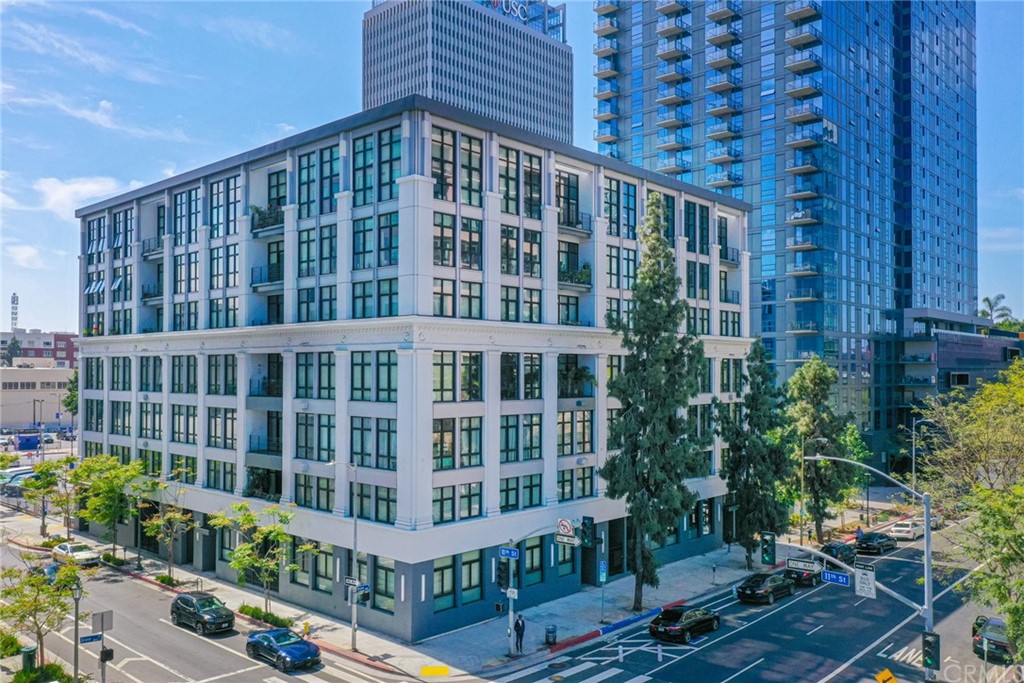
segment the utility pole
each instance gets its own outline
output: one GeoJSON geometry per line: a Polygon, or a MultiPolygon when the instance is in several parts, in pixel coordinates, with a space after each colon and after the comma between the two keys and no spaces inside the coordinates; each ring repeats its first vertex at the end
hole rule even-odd
{"type": "MultiPolygon", "coordinates": [[[[513,560],[509,559],[509,589],[507,592],[509,605],[508,616],[508,627],[509,657],[513,656],[515,652],[514,633],[514,606],[516,591],[515,586],[516,566],[518,563],[518,559],[513,560]]],[[[514,543],[513,539],[509,539],[509,548],[514,547],[514,543]]]]}
{"type": "MultiPolygon", "coordinates": [[[[359,499],[358,494],[358,469],[356,463],[350,463],[353,473],[353,490],[357,494],[353,496],[354,509],[352,510],[353,524],[352,569],[358,581],[359,579],[358,554],[358,526],[359,510],[354,508],[359,499]]],[[[357,586],[350,586],[351,622],[351,634],[350,649],[355,652],[357,648],[357,632],[358,628],[357,621],[357,586]]]]}

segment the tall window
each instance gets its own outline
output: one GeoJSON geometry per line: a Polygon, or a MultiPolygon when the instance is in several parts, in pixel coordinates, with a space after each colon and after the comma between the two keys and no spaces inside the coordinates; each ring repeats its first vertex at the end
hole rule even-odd
{"type": "Polygon", "coordinates": [[[559,225],[575,227],[580,222],[579,199],[579,175],[562,171],[558,171],[556,178],[556,201],[559,211],[559,225]]]}
{"type": "Polygon", "coordinates": [[[500,396],[501,400],[518,400],[520,396],[519,386],[520,384],[519,374],[520,364],[520,355],[517,353],[502,353],[500,357],[500,379],[501,383],[500,396]]]}
{"type": "Polygon", "coordinates": [[[298,232],[298,277],[304,277],[311,276],[316,274],[316,233],[314,229],[306,229],[298,232]]]}
{"type": "Polygon", "coordinates": [[[464,604],[482,599],[482,576],[483,570],[482,557],[480,551],[462,552],[461,559],[461,580],[462,602],[464,604]]]}
{"type": "Polygon", "coordinates": [[[454,418],[433,419],[433,469],[437,471],[453,469],[455,465],[454,454],[455,422],[454,418]]]}
{"type": "Polygon", "coordinates": [[[386,418],[377,418],[377,435],[376,464],[377,469],[392,470],[397,470],[397,420],[386,418]]]}
{"type": "Polygon", "coordinates": [[[525,353],[523,356],[524,399],[530,400],[542,398],[542,356],[538,353],[525,353]]]}
{"type": "Polygon", "coordinates": [[[460,401],[483,401],[483,354],[479,352],[462,352],[461,357],[460,390],[460,401]]]}
{"type": "Polygon", "coordinates": [[[379,181],[378,200],[383,201],[397,198],[398,194],[396,179],[401,175],[401,127],[397,126],[378,132],[379,150],[378,177],[379,181]]]}
{"type": "Polygon", "coordinates": [[[455,521],[455,486],[446,486],[433,489],[433,520],[434,524],[440,524],[455,521]]]}
{"type": "Polygon", "coordinates": [[[392,317],[398,315],[398,278],[385,278],[377,281],[378,291],[378,315],[381,317],[392,317]]]}
{"type": "Polygon", "coordinates": [[[522,321],[530,323],[538,323],[542,322],[541,298],[541,290],[538,289],[524,288],[523,293],[522,321]]]}
{"type": "Polygon", "coordinates": [[[522,254],[523,270],[523,275],[538,278],[542,277],[541,272],[541,234],[539,231],[524,229],[523,234],[522,254]]]}
{"type": "Polygon", "coordinates": [[[373,217],[353,220],[353,227],[352,266],[353,270],[373,268],[373,217]]]}
{"type": "Polygon", "coordinates": [[[629,183],[623,183],[622,208],[622,218],[623,236],[630,239],[636,239],[637,211],[637,189],[636,185],[629,183]]]}
{"type": "Polygon", "coordinates": [[[454,294],[455,280],[435,278],[433,280],[433,316],[455,317],[454,299],[455,293],[454,294]]]}
{"type": "Polygon", "coordinates": [[[337,272],[337,227],[335,224],[320,226],[319,245],[319,270],[321,275],[333,274],[337,272]]]}
{"type": "Polygon", "coordinates": [[[455,193],[455,176],[454,172],[455,160],[455,135],[454,131],[433,126],[432,131],[431,158],[431,174],[434,181],[434,198],[449,201],[454,201],[455,193]]]}
{"type": "Polygon", "coordinates": [[[299,155],[298,160],[298,210],[300,219],[312,216],[316,213],[318,194],[316,184],[317,155],[314,151],[306,154],[299,155]]]}
{"type": "Polygon", "coordinates": [[[335,399],[335,356],[334,352],[329,351],[318,353],[318,389],[317,398],[324,399],[335,399]]]}
{"type": "Polygon", "coordinates": [[[372,401],[372,362],[371,351],[352,351],[351,356],[351,401],[372,401]]]}
{"type": "Polygon", "coordinates": [[[434,351],[433,356],[433,400],[437,402],[449,402],[455,400],[455,351],[434,351]]]}
{"type": "Polygon", "coordinates": [[[378,216],[378,265],[382,267],[386,266],[397,265],[399,256],[398,231],[398,215],[396,211],[378,216]]]}
{"type": "Polygon", "coordinates": [[[434,560],[433,578],[434,611],[438,612],[455,607],[454,596],[455,584],[454,580],[455,576],[454,557],[449,556],[434,560]]]}
{"type": "Polygon", "coordinates": [[[460,261],[463,268],[478,270],[482,270],[482,247],[481,243],[482,229],[482,220],[463,217],[461,225],[460,238],[460,261]]]}
{"type": "Polygon", "coordinates": [[[620,205],[621,199],[621,181],[614,178],[606,178],[604,192],[604,206],[605,216],[608,221],[607,234],[614,236],[620,235],[621,225],[620,205]]]}
{"type": "Polygon", "coordinates": [[[398,390],[398,376],[397,355],[396,351],[377,351],[377,402],[396,402],[398,390]]]}
{"type": "Polygon", "coordinates": [[[542,216],[542,170],[541,157],[523,152],[524,210],[525,217],[539,220],[542,216]]]}
{"type": "Polygon", "coordinates": [[[462,281],[460,287],[460,310],[459,317],[469,319],[482,319],[482,283],[462,281]]]}
{"type": "Polygon", "coordinates": [[[374,282],[371,280],[367,281],[354,282],[352,286],[352,318],[369,318],[374,316],[374,282]]]}
{"type": "Polygon", "coordinates": [[[340,188],[339,147],[335,145],[320,150],[320,214],[334,213],[337,209],[337,200],[336,196],[340,188]]]}
{"type": "Polygon", "coordinates": [[[519,460],[519,417],[516,415],[502,415],[500,427],[500,462],[514,462],[519,460]]]}
{"type": "Polygon", "coordinates": [[[356,207],[373,203],[374,178],[373,174],[374,154],[374,135],[367,135],[353,140],[353,152],[352,156],[353,172],[353,202],[356,207]]]}
{"type": "Polygon", "coordinates": [[[433,251],[433,264],[439,266],[455,267],[454,232],[455,215],[434,212],[433,251]]]}
{"type": "Polygon", "coordinates": [[[268,174],[268,205],[272,207],[283,207],[287,202],[287,174],[285,170],[279,170],[268,174]]]}
{"type": "Polygon", "coordinates": [[[462,133],[460,147],[461,183],[461,197],[464,204],[475,206],[482,206],[482,172],[483,168],[482,151],[482,140],[463,134],[462,133]]]}
{"type": "Polygon", "coordinates": [[[515,275],[519,275],[519,247],[518,228],[514,226],[501,225],[500,250],[501,257],[500,266],[502,274],[515,275]]]}
{"type": "Polygon", "coordinates": [[[684,206],[684,237],[686,241],[686,249],[688,252],[695,253],[697,249],[697,230],[696,225],[697,205],[689,201],[685,201],[684,206]]]}
{"type": "Polygon", "coordinates": [[[501,146],[499,150],[498,161],[498,187],[501,200],[500,208],[502,212],[515,215],[519,215],[519,177],[518,154],[516,150],[501,146]]]}
{"type": "Polygon", "coordinates": [[[460,467],[475,467],[482,465],[482,417],[475,416],[460,418],[460,467]]]}
{"type": "Polygon", "coordinates": [[[518,321],[520,316],[519,313],[519,289],[516,287],[501,286],[500,313],[500,317],[502,321],[518,321]]]}

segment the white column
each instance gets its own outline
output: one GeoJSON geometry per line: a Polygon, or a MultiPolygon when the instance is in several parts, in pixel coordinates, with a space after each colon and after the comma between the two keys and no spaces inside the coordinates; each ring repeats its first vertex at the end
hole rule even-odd
{"type": "Polygon", "coordinates": [[[349,397],[351,376],[351,356],[350,351],[338,348],[334,351],[335,361],[335,415],[336,423],[335,446],[335,504],[333,512],[341,516],[348,516],[350,471],[348,467],[351,458],[349,397]]]}
{"type": "MultiPolygon", "coordinates": [[[[162,474],[167,475],[170,471],[170,457],[168,453],[171,433],[173,429],[173,417],[171,408],[170,395],[172,388],[171,382],[172,358],[171,354],[165,353],[160,355],[162,360],[162,380],[163,392],[161,397],[162,403],[162,418],[163,424],[161,444],[159,449],[162,454],[162,474]]],[[[165,320],[168,318],[165,311],[165,320]]]]}
{"type": "Polygon", "coordinates": [[[281,352],[283,364],[282,389],[282,450],[281,463],[282,469],[281,482],[281,504],[293,502],[293,474],[294,446],[296,438],[295,419],[295,385],[296,363],[295,352],[291,349],[283,349],[281,352]]]}
{"type": "Polygon", "coordinates": [[[500,445],[501,399],[500,351],[488,351],[485,355],[484,379],[485,401],[485,411],[483,423],[483,461],[484,469],[483,492],[484,516],[498,515],[500,510],[500,445]]]}
{"type": "Polygon", "coordinates": [[[200,350],[197,354],[197,376],[196,439],[197,467],[196,477],[200,486],[206,486],[206,448],[208,436],[207,431],[207,418],[206,393],[208,386],[208,357],[205,351],[200,350]]]}
{"type": "Polygon", "coordinates": [[[740,287],[741,321],[741,336],[748,339],[751,335],[750,324],[751,308],[750,285],[751,281],[750,262],[750,251],[742,250],[740,258],[740,275],[739,279],[740,287]]]}
{"type": "Polygon", "coordinates": [[[423,176],[407,176],[397,180],[399,195],[399,315],[432,315],[433,267],[433,179],[423,176]]]}
{"type": "Polygon", "coordinates": [[[209,325],[210,292],[209,287],[209,237],[210,229],[208,225],[202,225],[198,232],[198,242],[200,246],[197,265],[198,273],[198,292],[189,294],[189,301],[198,301],[197,322],[197,329],[207,329],[209,325]]]}
{"type": "Polygon", "coordinates": [[[284,283],[283,300],[284,304],[283,319],[285,323],[293,323],[298,320],[297,311],[297,289],[296,285],[298,278],[297,260],[298,252],[298,241],[297,222],[298,208],[297,204],[290,203],[284,207],[284,260],[283,271],[284,283]]]}
{"type": "Polygon", "coordinates": [[[398,482],[398,505],[396,527],[409,530],[432,527],[432,485],[433,481],[432,460],[429,456],[432,440],[433,399],[432,394],[432,351],[428,349],[397,349],[399,388],[397,412],[398,440],[397,446],[398,462],[397,476],[398,482]]]}
{"type": "MultiPolygon", "coordinates": [[[[337,193],[337,252],[338,256],[337,279],[337,320],[346,320],[351,318],[351,302],[353,222],[352,217],[352,191],[345,190],[337,193]]],[[[341,160],[342,165],[347,164],[348,157],[343,155],[341,160]]],[[[342,142],[341,149],[345,149],[346,145],[342,142]]]]}
{"type": "Polygon", "coordinates": [[[248,352],[241,350],[236,352],[237,361],[236,376],[237,389],[236,396],[236,432],[237,436],[236,459],[236,471],[234,495],[240,497],[245,486],[246,474],[246,453],[248,449],[250,432],[250,422],[246,402],[249,391],[249,381],[252,370],[252,357],[248,352]]]}
{"type": "Polygon", "coordinates": [[[545,506],[558,504],[557,476],[558,457],[557,450],[558,382],[558,352],[547,351],[543,355],[542,375],[543,391],[542,440],[543,474],[542,487],[542,498],[545,506]]]}

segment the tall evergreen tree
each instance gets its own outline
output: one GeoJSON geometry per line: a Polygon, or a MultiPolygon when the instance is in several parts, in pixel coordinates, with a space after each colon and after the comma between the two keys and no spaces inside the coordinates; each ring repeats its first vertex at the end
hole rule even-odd
{"type": "Polygon", "coordinates": [[[837,417],[831,405],[830,392],[838,377],[837,371],[816,356],[799,368],[787,383],[786,389],[790,403],[787,413],[793,430],[796,447],[795,459],[798,472],[802,471],[804,498],[803,504],[814,523],[817,539],[822,538],[824,520],[829,516],[829,507],[842,502],[845,490],[856,481],[856,466],[833,461],[803,462],[803,456],[847,457],[845,446],[841,438],[848,420],[837,417]]]}
{"type": "Polygon", "coordinates": [[[745,549],[747,570],[753,570],[753,555],[758,543],[753,536],[761,531],[781,532],[787,527],[788,504],[779,494],[778,486],[792,476],[792,463],[784,438],[785,415],[783,409],[785,398],[783,390],[775,385],[776,374],[761,340],[756,339],[747,357],[747,371],[743,379],[745,393],[741,404],[715,402],[719,432],[729,448],[728,457],[723,459],[720,476],[728,482],[729,491],[735,496],[738,512],[736,518],[735,541],[745,549]]]}
{"type": "Polygon", "coordinates": [[[688,416],[688,403],[699,391],[699,379],[705,367],[702,342],[692,333],[680,333],[685,319],[686,303],[678,297],[681,282],[676,272],[675,257],[664,237],[665,226],[663,197],[652,192],[640,230],[641,260],[633,293],[634,310],[631,319],[623,320],[609,316],[608,326],[622,336],[622,347],[627,351],[623,371],[608,382],[608,393],[621,402],[621,413],[609,426],[609,438],[620,450],[601,468],[601,476],[608,482],[607,495],[613,499],[625,498],[629,516],[629,559],[635,574],[633,611],[642,610],[643,585],[658,586],[657,564],[648,539],[663,541],[668,531],[695,505],[696,497],[683,482],[707,468],[702,454],[710,440],[710,434],[697,435],[697,423],[688,416]]]}

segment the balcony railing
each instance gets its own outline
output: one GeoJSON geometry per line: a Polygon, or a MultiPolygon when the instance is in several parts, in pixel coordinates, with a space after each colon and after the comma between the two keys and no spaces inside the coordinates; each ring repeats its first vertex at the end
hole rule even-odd
{"type": "Polygon", "coordinates": [[[721,290],[720,295],[720,299],[722,303],[736,304],[740,303],[740,290],[721,290]]]}
{"type": "Polygon", "coordinates": [[[278,398],[282,397],[283,385],[282,380],[274,378],[260,378],[258,379],[251,379],[249,383],[249,396],[258,397],[274,397],[278,398]]]}
{"type": "Polygon", "coordinates": [[[150,284],[142,286],[142,298],[163,298],[164,289],[162,284],[150,284]]]}
{"type": "Polygon", "coordinates": [[[163,237],[153,237],[142,240],[141,253],[146,254],[158,252],[162,250],[163,241],[163,237]]]}
{"type": "Polygon", "coordinates": [[[705,38],[707,42],[717,45],[731,44],[740,40],[740,36],[738,31],[730,25],[720,25],[718,26],[709,26],[705,32],[705,38]]]}
{"type": "Polygon", "coordinates": [[[656,26],[656,33],[660,36],[670,36],[688,32],[692,29],[690,19],[682,15],[673,17],[660,17],[656,26]]]}
{"type": "Polygon", "coordinates": [[[929,386],[935,383],[931,376],[919,376],[905,375],[898,383],[902,385],[913,386],[929,386]]]}
{"type": "Polygon", "coordinates": [[[737,122],[730,122],[728,123],[723,122],[719,123],[713,123],[706,126],[706,135],[711,139],[721,139],[738,136],[742,134],[742,126],[737,122]]]}
{"type": "Polygon", "coordinates": [[[818,79],[808,76],[793,78],[787,82],[785,86],[785,92],[787,96],[802,98],[819,94],[822,89],[821,83],[818,79]]]}
{"type": "Polygon", "coordinates": [[[283,225],[284,221],[284,212],[282,207],[278,206],[258,207],[254,206],[250,208],[252,219],[252,230],[257,231],[283,225]]]}
{"type": "Polygon", "coordinates": [[[253,267],[251,273],[251,285],[259,285],[280,282],[284,280],[284,265],[279,263],[262,266],[253,267]]]}
{"type": "Polygon", "coordinates": [[[788,264],[786,270],[787,274],[796,276],[815,275],[819,274],[822,270],[818,264],[806,263],[796,263],[794,264],[788,264]]]}
{"type": "Polygon", "coordinates": [[[689,125],[691,121],[691,117],[685,113],[682,109],[675,107],[670,108],[662,106],[658,110],[657,122],[659,126],[666,127],[676,125],[689,125]]]}
{"type": "Polygon", "coordinates": [[[816,300],[821,298],[821,294],[820,290],[809,288],[800,288],[787,291],[786,299],[791,301],[800,300],[816,300]]]}
{"type": "Polygon", "coordinates": [[[565,227],[590,233],[592,230],[592,218],[591,214],[579,211],[579,207],[575,203],[571,202],[567,205],[559,205],[558,226],[565,227]]]}
{"type": "Polygon", "coordinates": [[[723,246],[720,249],[720,261],[735,263],[740,263],[740,252],[738,248],[723,246]]]}
{"type": "Polygon", "coordinates": [[[690,11],[691,6],[691,0],[657,0],[656,7],[657,11],[664,14],[670,14],[676,12],[690,11]]]}
{"type": "Polygon", "coordinates": [[[619,31],[619,24],[616,17],[601,17],[594,25],[594,32],[599,35],[605,35],[619,31]]]}
{"type": "Polygon", "coordinates": [[[935,356],[930,353],[922,353],[920,354],[904,354],[899,357],[900,362],[907,363],[931,363],[935,362],[935,356]]]}
{"type": "Polygon", "coordinates": [[[705,15],[709,20],[717,22],[732,18],[740,15],[740,4],[732,0],[714,0],[705,4],[705,15]]]}
{"type": "Polygon", "coordinates": [[[605,14],[618,10],[620,5],[620,0],[594,0],[593,7],[594,12],[598,14],[605,14]]]}
{"type": "Polygon", "coordinates": [[[807,103],[788,107],[786,110],[785,118],[787,122],[796,123],[804,123],[815,120],[821,119],[823,115],[821,108],[813,104],[807,103]]]}
{"type": "Polygon", "coordinates": [[[712,92],[722,92],[739,88],[743,85],[741,79],[734,75],[722,72],[707,72],[705,78],[705,85],[706,89],[712,92]]]}
{"type": "Polygon", "coordinates": [[[813,52],[801,51],[794,54],[787,56],[785,65],[788,70],[795,72],[805,71],[821,67],[821,57],[813,52]]]}
{"type": "Polygon", "coordinates": [[[788,330],[795,332],[816,332],[819,328],[818,322],[814,321],[791,321],[788,326],[788,330]]]}
{"type": "Polygon", "coordinates": [[[815,43],[820,42],[822,38],[821,32],[817,27],[809,25],[795,27],[787,30],[785,36],[785,42],[792,47],[798,47],[815,43]]]}
{"type": "Polygon", "coordinates": [[[282,455],[282,440],[278,437],[269,437],[257,435],[249,435],[248,452],[276,455],[282,455]]]}
{"type": "Polygon", "coordinates": [[[731,48],[711,50],[706,53],[705,60],[708,67],[716,69],[734,65],[740,63],[740,57],[738,52],[731,48]]]}
{"type": "Polygon", "coordinates": [[[674,39],[659,39],[656,51],[658,57],[662,59],[669,59],[689,54],[692,49],[688,38],[676,38],[674,39]]]}
{"type": "Polygon", "coordinates": [[[681,62],[668,62],[662,61],[658,63],[657,76],[658,80],[665,82],[686,79],[691,76],[691,70],[681,62]]]}
{"type": "Polygon", "coordinates": [[[594,117],[599,120],[603,120],[617,117],[619,114],[619,110],[618,103],[613,100],[601,100],[598,104],[594,111],[594,117]]]}
{"type": "Polygon", "coordinates": [[[821,10],[819,3],[814,0],[794,0],[787,3],[785,7],[784,14],[787,20],[796,21],[819,15],[821,10]]]}
{"type": "Polygon", "coordinates": [[[603,98],[614,96],[619,94],[620,90],[617,82],[613,81],[603,80],[594,89],[594,93],[596,97],[603,98]]]}
{"type": "Polygon", "coordinates": [[[659,172],[670,174],[678,173],[690,170],[692,165],[691,161],[685,157],[685,153],[681,151],[675,152],[659,152],[657,166],[659,172]]]}
{"type": "Polygon", "coordinates": [[[721,187],[734,185],[740,183],[743,179],[741,173],[730,171],[711,174],[707,175],[707,184],[713,187],[721,187]]]}
{"type": "Polygon", "coordinates": [[[561,283],[584,285],[590,286],[592,283],[592,271],[589,264],[585,264],[575,269],[560,267],[558,273],[558,281],[561,283]]]}
{"type": "Polygon", "coordinates": [[[786,146],[792,148],[808,147],[820,145],[822,141],[822,137],[821,133],[811,130],[802,130],[792,133],[788,133],[785,142],[786,146]]]}
{"type": "Polygon", "coordinates": [[[616,38],[599,37],[594,46],[594,53],[599,57],[603,57],[618,52],[618,42],[616,38]]]}

